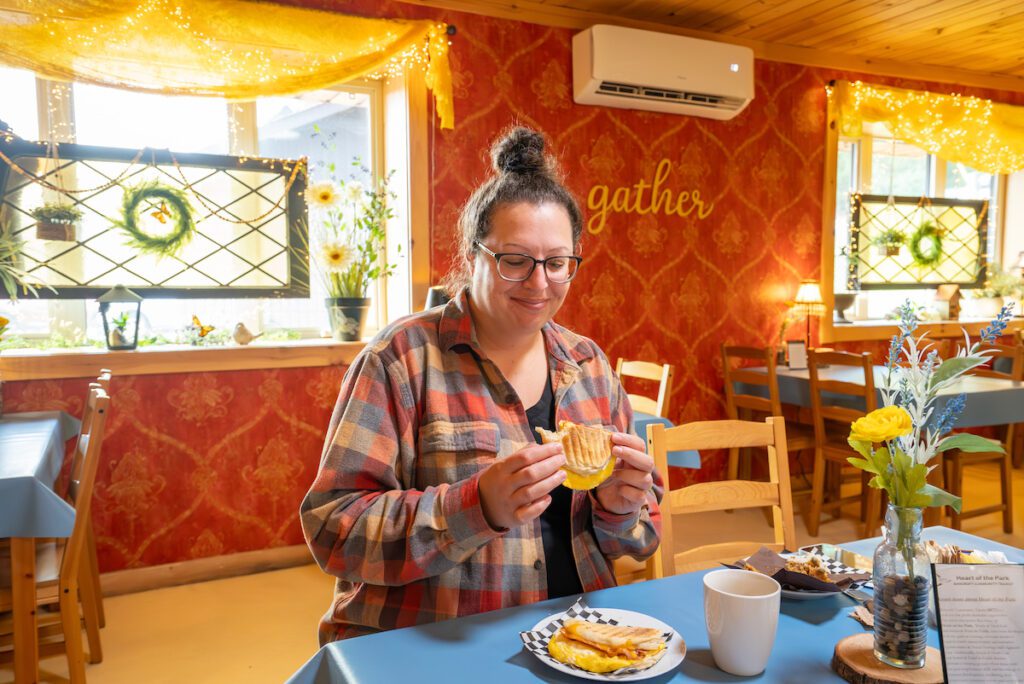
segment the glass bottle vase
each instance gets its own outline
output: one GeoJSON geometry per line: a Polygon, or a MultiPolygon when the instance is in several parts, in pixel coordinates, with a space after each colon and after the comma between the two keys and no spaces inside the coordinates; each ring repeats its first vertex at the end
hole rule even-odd
{"type": "Polygon", "coordinates": [[[931,581],[929,559],[921,541],[922,509],[889,505],[883,529],[883,540],[874,552],[873,567],[874,607],[874,654],[882,662],[898,668],[911,669],[924,667],[927,646],[928,610],[931,581]]]}

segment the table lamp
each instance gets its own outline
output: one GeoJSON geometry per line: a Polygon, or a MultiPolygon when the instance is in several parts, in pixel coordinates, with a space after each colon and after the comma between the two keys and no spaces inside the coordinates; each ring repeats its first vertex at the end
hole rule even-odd
{"type": "Polygon", "coordinates": [[[804,314],[807,321],[805,343],[810,349],[810,320],[812,316],[822,316],[825,312],[825,307],[820,290],[819,284],[814,280],[802,280],[792,304],[793,311],[804,314]]]}

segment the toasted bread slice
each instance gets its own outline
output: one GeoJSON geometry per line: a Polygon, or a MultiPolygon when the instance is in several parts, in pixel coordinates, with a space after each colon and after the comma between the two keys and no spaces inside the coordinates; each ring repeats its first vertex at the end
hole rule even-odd
{"type": "Polygon", "coordinates": [[[536,428],[544,443],[561,442],[566,460],[565,469],[568,475],[564,485],[572,489],[586,490],[595,487],[607,478],[614,468],[614,460],[612,454],[611,434],[601,428],[575,424],[568,421],[560,421],[558,432],[553,432],[540,428],[536,428]]]}
{"type": "Polygon", "coordinates": [[[589,622],[581,620],[569,620],[563,627],[569,637],[613,654],[624,651],[641,651],[653,650],[664,644],[664,638],[659,629],[618,625],[613,625],[589,622]]]}
{"type": "Polygon", "coordinates": [[[657,629],[606,625],[570,619],[548,642],[549,653],[558,660],[592,672],[609,672],[625,668],[641,670],[651,667],[663,657],[666,651],[666,643],[661,633],[657,629]]]}

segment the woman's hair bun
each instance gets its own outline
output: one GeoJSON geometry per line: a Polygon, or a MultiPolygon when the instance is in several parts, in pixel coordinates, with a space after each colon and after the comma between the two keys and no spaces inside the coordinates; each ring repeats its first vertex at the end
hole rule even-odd
{"type": "Polygon", "coordinates": [[[494,167],[497,172],[521,174],[542,173],[548,171],[547,160],[544,153],[545,142],[542,135],[536,131],[523,127],[515,127],[509,131],[493,145],[491,152],[494,167]]]}

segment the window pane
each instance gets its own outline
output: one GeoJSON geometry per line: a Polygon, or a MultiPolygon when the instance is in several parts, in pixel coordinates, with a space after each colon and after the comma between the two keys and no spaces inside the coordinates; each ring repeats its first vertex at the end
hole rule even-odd
{"type": "MultiPolygon", "coordinates": [[[[363,167],[372,168],[371,121],[371,98],[364,93],[329,90],[306,92],[294,97],[264,98],[257,100],[258,154],[265,157],[289,158],[308,157],[311,178],[315,179],[328,176],[331,163],[335,166],[335,177],[346,181],[353,176],[363,182],[368,182],[367,175],[352,165],[353,159],[360,159],[363,167]]],[[[327,295],[315,271],[311,275],[311,297],[307,300],[263,300],[263,324],[269,328],[297,328],[320,331],[328,328],[327,314],[323,301],[327,295]]]]}
{"type": "Polygon", "coordinates": [[[77,143],[90,145],[133,148],[151,147],[181,152],[198,152],[227,154],[229,142],[226,100],[221,99],[148,94],[75,83],[73,88],[77,143]]]}
{"type": "Polygon", "coordinates": [[[929,190],[929,156],[924,150],[905,142],[874,138],[872,142],[872,167],[870,193],[875,194],[902,196],[918,196],[927,195],[929,190]]]}
{"type": "Polygon", "coordinates": [[[38,121],[35,76],[30,71],[0,67],[0,93],[2,93],[2,106],[0,106],[0,118],[20,137],[29,140],[38,140],[38,121]]]}
{"type": "Polygon", "coordinates": [[[975,170],[961,163],[947,162],[946,197],[964,199],[994,199],[995,193],[995,176],[975,170]]]}

